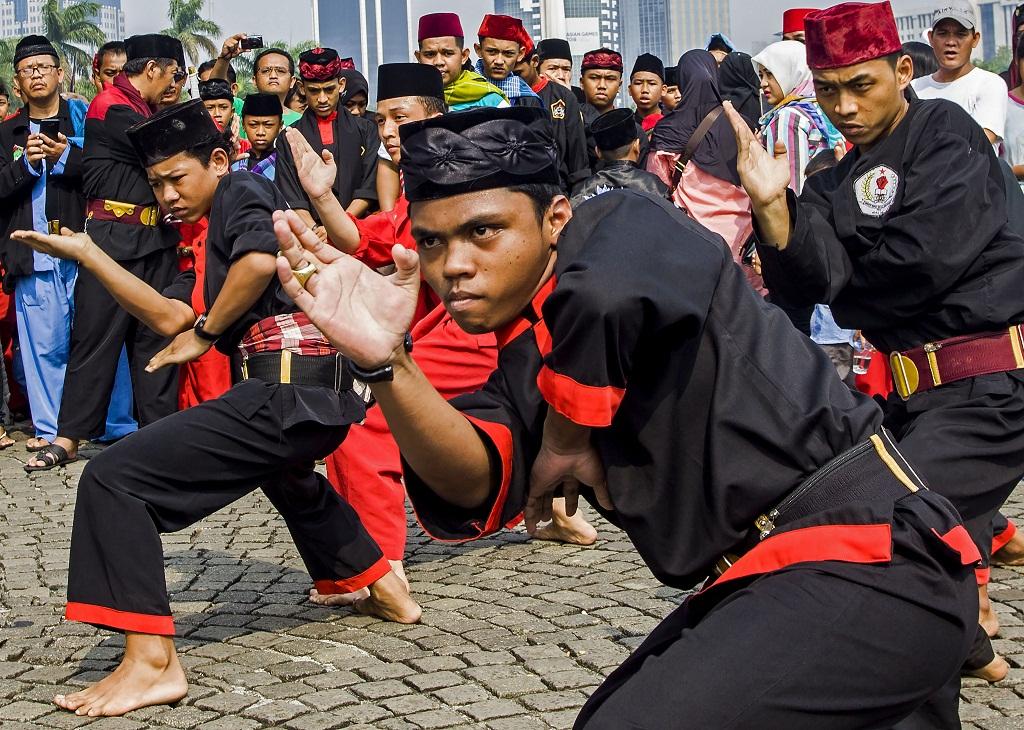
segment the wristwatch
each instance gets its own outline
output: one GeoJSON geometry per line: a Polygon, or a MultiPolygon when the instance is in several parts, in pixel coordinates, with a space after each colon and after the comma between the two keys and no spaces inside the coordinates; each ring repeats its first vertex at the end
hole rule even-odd
{"type": "MultiPolygon", "coordinates": [[[[394,371],[392,365],[388,364],[371,370],[364,370],[349,359],[346,363],[349,371],[353,378],[364,383],[370,383],[389,382],[394,379],[394,371]]],[[[413,341],[410,333],[407,332],[404,337],[403,346],[407,353],[413,351],[413,341]]]]}
{"type": "Polygon", "coordinates": [[[201,339],[214,344],[222,335],[216,335],[208,332],[203,328],[207,320],[207,315],[204,313],[198,317],[193,327],[195,334],[201,339]]]}

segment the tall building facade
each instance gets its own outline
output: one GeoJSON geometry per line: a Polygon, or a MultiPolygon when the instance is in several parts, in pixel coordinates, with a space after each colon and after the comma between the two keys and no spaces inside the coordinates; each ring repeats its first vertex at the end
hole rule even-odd
{"type": "Polygon", "coordinates": [[[415,44],[415,18],[409,18],[408,0],[316,0],[318,8],[318,38],[321,46],[337,49],[341,57],[352,57],[358,70],[366,76],[372,89],[376,88],[377,66],[383,63],[404,62],[411,60],[415,44]]]}
{"type": "MultiPolygon", "coordinates": [[[[0,37],[18,37],[30,34],[44,34],[45,29],[41,11],[46,0],[1,0],[0,5],[0,37]]],[[[122,40],[125,36],[125,21],[120,0],[99,0],[99,10],[92,20],[100,29],[108,40],[122,40]]],[[[62,5],[66,6],[76,4],[82,0],[63,0],[62,5]]]]}

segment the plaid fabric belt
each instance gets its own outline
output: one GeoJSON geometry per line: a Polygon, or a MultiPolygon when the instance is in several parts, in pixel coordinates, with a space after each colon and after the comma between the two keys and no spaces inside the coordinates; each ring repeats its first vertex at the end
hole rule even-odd
{"type": "Polygon", "coordinates": [[[117,202],[118,201],[90,199],[87,204],[87,218],[91,219],[154,227],[161,221],[158,206],[146,206],[117,202]]]}
{"type": "Polygon", "coordinates": [[[1015,370],[1024,368],[1024,334],[1019,323],[1002,331],[955,337],[930,343],[902,352],[894,352],[889,356],[894,385],[901,398],[907,400],[911,395],[928,390],[943,384],[981,375],[1015,370]]]}

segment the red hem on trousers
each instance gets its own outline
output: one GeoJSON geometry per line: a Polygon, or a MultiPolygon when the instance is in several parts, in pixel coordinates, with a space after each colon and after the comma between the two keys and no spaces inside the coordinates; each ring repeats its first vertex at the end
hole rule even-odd
{"type": "Polygon", "coordinates": [[[966,566],[979,563],[981,559],[980,552],[963,525],[957,525],[943,535],[932,527],[932,532],[949,548],[960,555],[961,563],[966,566]]]}
{"type": "Polygon", "coordinates": [[[1017,533],[1017,528],[1013,521],[1008,519],[1007,521],[1008,525],[1004,531],[998,535],[993,535],[991,550],[991,554],[995,554],[1009,543],[1017,533]]]}
{"type": "Polygon", "coordinates": [[[174,636],[175,630],[172,616],[166,616],[128,612],[92,604],[73,602],[66,603],[65,619],[103,626],[124,631],[155,635],[174,636]]]}
{"type": "Polygon", "coordinates": [[[610,386],[592,386],[579,383],[570,377],[556,372],[544,364],[537,377],[537,385],[544,399],[561,414],[579,425],[597,428],[609,426],[625,394],[625,389],[610,386]]]}
{"type": "Polygon", "coordinates": [[[314,581],[314,586],[319,593],[325,595],[351,593],[368,586],[381,578],[391,571],[391,567],[387,558],[383,556],[369,568],[356,576],[340,580],[332,580],[326,579],[314,581]]]}
{"type": "Polygon", "coordinates": [[[773,572],[797,563],[808,562],[834,561],[866,564],[891,562],[892,556],[892,537],[890,524],[862,524],[858,525],[826,525],[802,528],[780,533],[767,538],[741,557],[709,587],[713,587],[730,581],[773,572]]]}
{"type": "Polygon", "coordinates": [[[976,581],[979,586],[987,585],[990,581],[991,568],[987,567],[979,567],[975,569],[975,573],[976,581]]]}

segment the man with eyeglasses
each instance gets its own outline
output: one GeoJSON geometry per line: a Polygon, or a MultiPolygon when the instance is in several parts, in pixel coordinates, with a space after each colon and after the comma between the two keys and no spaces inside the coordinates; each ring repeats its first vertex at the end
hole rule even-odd
{"type": "MultiPolygon", "coordinates": [[[[258,50],[253,59],[253,77],[258,93],[278,95],[284,109],[282,118],[285,127],[291,126],[301,118],[301,114],[284,106],[285,99],[297,82],[295,75],[295,62],[287,51],[276,47],[269,47],[258,50]]],[[[232,36],[225,40],[220,54],[213,63],[209,78],[220,78],[227,79],[230,72],[230,61],[242,54],[241,41],[247,37],[243,32],[232,36]]],[[[245,138],[245,129],[240,134],[245,138]]],[[[241,116],[240,108],[235,111],[241,116]]]]}
{"type": "MultiPolygon", "coordinates": [[[[89,142],[81,158],[87,232],[111,258],[158,291],[169,285],[177,273],[176,250],[178,235],[164,222],[142,165],[125,132],[128,128],[150,117],[169,88],[186,76],[183,48],[179,41],[161,34],[136,35],[125,41],[127,59],[122,72],[90,104],[84,128],[89,142]]],[[[57,421],[57,439],[34,455],[25,466],[26,471],[46,470],[76,460],[79,442],[101,435],[121,352],[127,345],[135,401],[141,425],[149,424],[177,410],[177,367],[146,374],[145,365],[170,342],[137,321],[121,308],[93,275],[80,270],[76,286],[70,354],[57,421]]]]}

